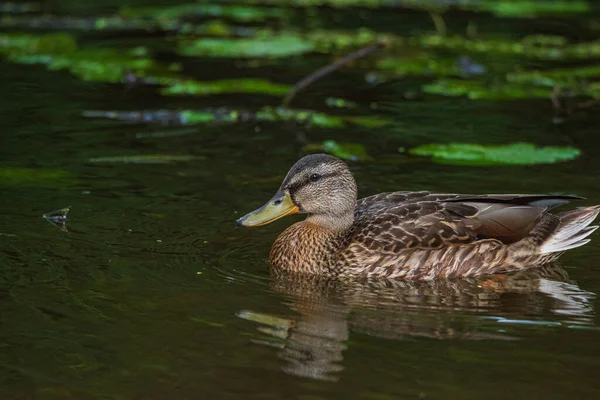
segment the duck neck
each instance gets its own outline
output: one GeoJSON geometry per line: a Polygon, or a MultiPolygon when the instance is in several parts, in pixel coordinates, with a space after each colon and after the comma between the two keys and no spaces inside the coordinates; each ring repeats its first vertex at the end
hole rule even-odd
{"type": "Polygon", "coordinates": [[[335,235],[341,234],[348,230],[354,224],[354,213],[352,211],[347,213],[331,215],[333,214],[313,214],[308,216],[304,222],[315,225],[325,231],[335,235]]]}

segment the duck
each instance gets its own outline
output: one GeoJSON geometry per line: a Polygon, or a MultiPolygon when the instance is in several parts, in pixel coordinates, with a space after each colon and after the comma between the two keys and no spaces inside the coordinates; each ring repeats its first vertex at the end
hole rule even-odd
{"type": "Polygon", "coordinates": [[[262,226],[289,215],[300,213],[308,215],[305,219],[290,226],[279,235],[273,244],[269,256],[272,272],[350,279],[371,278],[426,280],[445,278],[476,277],[521,271],[556,261],[565,251],[585,245],[598,226],[590,226],[600,212],[600,204],[558,212],[552,210],[582,197],[574,195],[526,194],[453,194],[424,191],[401,191],[381,193],[358,199],[356,182],[347,164],[339,158],[326,154],[310,154],[301,158],[291,167],[274,196],[261,207],[237,219],[237,225],[245,227],[262,226]]]}

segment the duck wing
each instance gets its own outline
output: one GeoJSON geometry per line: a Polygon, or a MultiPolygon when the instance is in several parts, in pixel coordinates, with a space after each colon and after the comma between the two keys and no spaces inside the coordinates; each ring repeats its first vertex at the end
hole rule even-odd
{"type": "Polygon", "coordinates": [[[351,236],[351,243],[359,245],[366,250],[393,253],[409,248],[419,248],[432,249],[452,245],[468,244],[478,240],[495,239],[504,244],[509,244],[520,240],[530,232],[543,215],[551,209],[564,204],[573,199],[581,199],[576,196],[550,195],[532,195],[510,194],[484,195],[437,194],[429,192],[394,192],[380,194],[359,200],[355,213],[355,222],[351,236]]]}

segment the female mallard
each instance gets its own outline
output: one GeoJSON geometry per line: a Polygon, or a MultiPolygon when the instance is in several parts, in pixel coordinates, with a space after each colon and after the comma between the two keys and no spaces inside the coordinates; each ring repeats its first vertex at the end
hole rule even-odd
{"type": "Polygon", "coordinates": [[[565,251],[586,244],[588,236],[599,227],[590,225],[600,211],[600,206],[585,207],[556,214],[548,213],[551,209],[582,197],[570,196],[500,194],[485,195],[437,194],[425,191],[384,193],[357,200],[357,186],[351,173],[344,161],[328,155],[316,154],[303,157],[291,168],[275,196],[260,208],[239,219],[238,226],[263,226],[284,216],[300,212],[309,214],[306,219],[287,228],[276,240],[270,252],[271,265],[277,270],[343,277],[376,277],[418,279],[432,279],[438,277],[465,277],[521,270],[553,261],[565,251]]]}

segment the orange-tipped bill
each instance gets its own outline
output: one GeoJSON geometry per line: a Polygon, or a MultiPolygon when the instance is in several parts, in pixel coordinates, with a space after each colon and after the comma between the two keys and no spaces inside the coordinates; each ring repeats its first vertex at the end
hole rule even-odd
{"type": "Polygon", "coordinates": [[[297,213],[299,212],[299,207],[295,205],[291,197],[288,192],[283,192],[279,191],[273,198],[260,208],[252,212],[251,212],[237,220],[237,224],[240,226],[246,226],[248,227],[265,225],[285,216],[297,213]]]}

